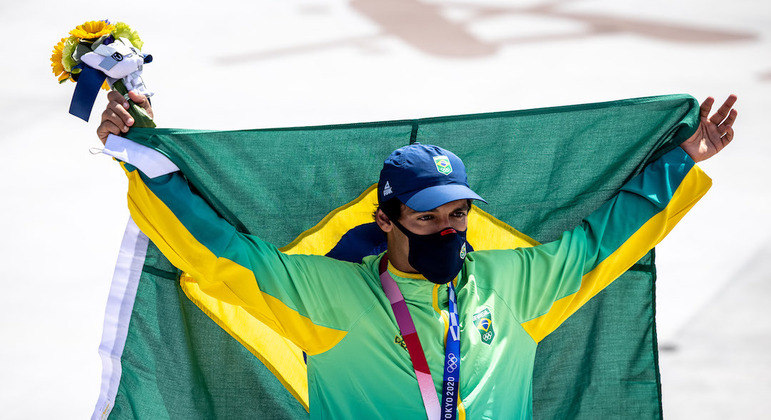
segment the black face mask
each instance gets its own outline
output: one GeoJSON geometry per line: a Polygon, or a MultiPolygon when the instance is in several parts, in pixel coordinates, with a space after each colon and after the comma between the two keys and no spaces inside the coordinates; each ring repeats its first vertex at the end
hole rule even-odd
{"type": "Polygon", "coordinates": [[[437,284],[444,284],[450,282],[460,271],[466,256],[466,231],[458,231],[449,227],[437,233],[425,235],[419,235],[409,231],[398,222],[392,219],[393,224],[408,237],[409,243],[408,263],[430,281],[437,284]]]}

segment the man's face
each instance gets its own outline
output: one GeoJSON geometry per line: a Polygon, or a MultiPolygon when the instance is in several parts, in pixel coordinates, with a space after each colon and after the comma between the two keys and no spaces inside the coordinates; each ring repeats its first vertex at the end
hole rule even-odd
{"type": "MultiPolygon", "coordinates": [[[[401,216],[399,221],[405,228],[414,233],[420,235],[424,235],[436,233],[448,227],[451,227],[458,231],[465,231],[467,228],[467,218],[469,210],[468,199],[452,201],[432,210],[421,212],[417,212],[403,204],[401,206],[401,216]]],[[[403,234],[397,229],[399,234],[403,234]]]]}
{"type": "MultiPolygon", "coordinates": [[[[419,235],[425,235],[439,232],[447,227],[451,227],[458,231],[466,231],[469,208],[468,200],[463,199],[450,202],[432,210],[423,212],[417,212],[403,204],[401,208],[401,216],[398,221],[408,230],[419,235]]],[[[381,210],[377,211],[376,222],[387,235],[388,241],[389,258],[401,271],[416,272],[408,263],[407,258],[409,251],[409,242],[408,237],[392,224],[381,210]]]]}

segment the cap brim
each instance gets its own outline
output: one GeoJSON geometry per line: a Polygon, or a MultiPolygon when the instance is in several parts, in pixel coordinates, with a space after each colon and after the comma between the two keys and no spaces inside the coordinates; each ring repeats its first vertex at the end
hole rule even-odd
{"type": "Polygon", "coordinates": [[[402,201],[406,206],[416,211],[429,211],[454,200],[469,199],[478,200],[487,203],[485,200],[465,185],[455,184],[449,184],[445,185],[439,185],[426,188],[418,192],[411,197],[402,201]]]}

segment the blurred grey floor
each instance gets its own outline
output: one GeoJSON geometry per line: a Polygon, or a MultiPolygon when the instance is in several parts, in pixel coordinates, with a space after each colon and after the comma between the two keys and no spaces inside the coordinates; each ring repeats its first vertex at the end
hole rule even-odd
{"type": "Polygon", "coordinates": [[[675,419],[761,419],[771,417],[771,320],[768,315],[768,308],[771,301],[771,241],[768,241],[748,262],[713,300],[703,307],[670,343],[661,343],[660,360],[662,373],[664,413],[666,418],[675,419]]]}

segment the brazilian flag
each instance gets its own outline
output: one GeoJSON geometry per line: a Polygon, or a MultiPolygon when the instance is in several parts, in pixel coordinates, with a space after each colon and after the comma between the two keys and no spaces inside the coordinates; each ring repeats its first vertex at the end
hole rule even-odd
{"type": "MultiPolygon", "coordinates": [[[[555,239],[614,195],[619,188],[645,166],[689,137],[698,125],[698,102],[688,95],[674,95],[551,108],[410,120],[309,127],[232,131],[206,131],[175,129],[131,129],[128,138],[164,153],[181,169],[195,190],[240,231],[253,234],[279,246],[287,253],[315,253],[353,261],[384,250],[384,237],[372,224],[376,198],[375,186],[384,158],[397,148],[415,142],[438,145],[456,153],[466,164],[470,186],[490,202],[470,212],[468,240],[475,250],[534,245],[555,239]]],[[[104,365],[102,388],[93,417],[99,418],[307,418],[309,406],[304,356],[298,348],[237,307],[213,300],[167,261],[152,243],[129,221],[111,288],[100,351],[104,365]]],[[[655,268],[653,250],[539,344],[534,375],[534,416],[538,418],[658,418],[662,416],[655,322],[655,268]]],[[[482,315],[475,323],[479,330],[494,334],[482,315]]]]}

